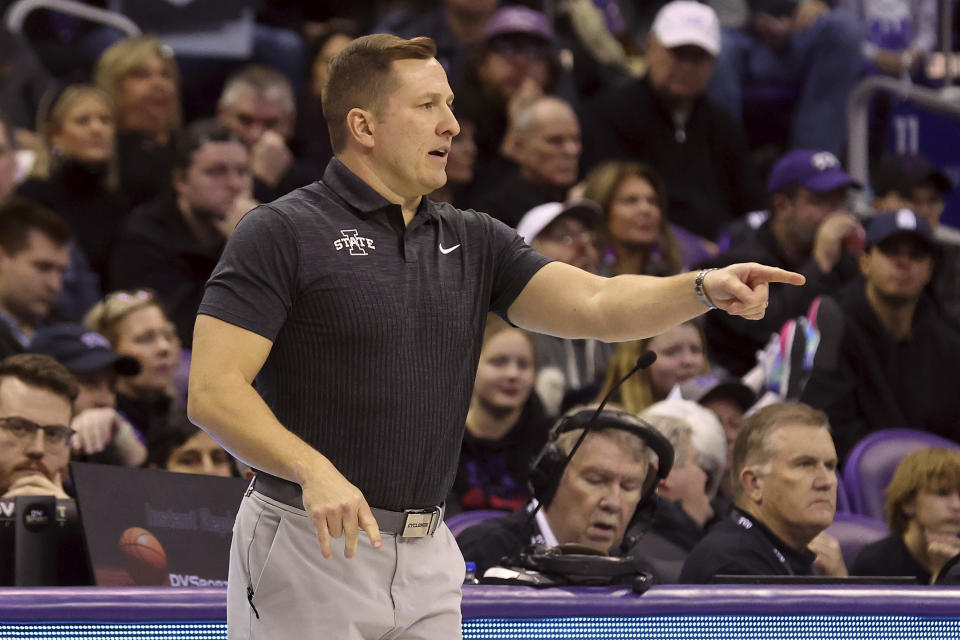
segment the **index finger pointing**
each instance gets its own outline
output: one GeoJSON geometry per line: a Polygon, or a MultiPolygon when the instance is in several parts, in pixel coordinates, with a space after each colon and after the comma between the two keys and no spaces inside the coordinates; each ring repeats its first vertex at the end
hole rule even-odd
{"type": "Polygon", "coordinates": [[[360,526],[367,534],[373,547],[379,549],[382,545],[382,540],[378,524],[368,505],[365,502],[361,507],[358,513],[358,519],[360,526]]]}
{"type": "Polygon", "coordinates": [[[762,266],[761,270],[753,275],[756,283],[762,282],[771,283],[769,282],[781,283],[799,286],[804,284],[806,280],[802,274],[774,267],[762,266]]]}

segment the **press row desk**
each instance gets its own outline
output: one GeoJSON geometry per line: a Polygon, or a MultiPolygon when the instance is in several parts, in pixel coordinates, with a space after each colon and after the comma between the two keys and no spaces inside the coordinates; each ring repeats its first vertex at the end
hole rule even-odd
{"type": "MultiPolygon", "coordinates": [[[[464,639],[538,639],[731,638],[768,639],[806,638],[915,639],[960,638],[960,589],[944,587],[778,586],[727,585],[696,587],[656,586],[640,597],[622,588],[539,588],[495,586],[465,586],[462,612],[464,639]]],[[[226,639],[225,589],[125,588],[76,587],[72,588],[0,588],[0,638],[89,639],[226,639]]],[[[330,638],[322,630],[303,637],[330,638]]]]}

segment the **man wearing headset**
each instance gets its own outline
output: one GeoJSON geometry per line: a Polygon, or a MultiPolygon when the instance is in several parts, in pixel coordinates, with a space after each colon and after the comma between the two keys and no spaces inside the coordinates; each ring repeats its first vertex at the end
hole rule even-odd
{"type": "MultiPolygon", "coordinates": [[[[580,407],[569,412],[555,426],[549,443],[534,463],[531,482],[534,499],[526,506],[505,517],[487,520],[465,530],[456,538],[465,559],[476,563],[477,576],[482,576],[486,569],[499,564],[504,557],[513,557],[534,543],[552,547],[565,544],[576,544],[610,555],[625,555],[633,545],[631,539],[624,543],[624,537],[642,500],[653,495],[657,482],[659,461],[650,440],[658,436],[652,428],[630,414],[607,409],[601,412],[584,441],[565,468],[563,464],[596,409],[580,407]],[[531,523],[529,517],[538,500],[544,504],[531,523]]],[[[671,450],[664,458],[673,458],[671,450]]]]}
{"type": "Polygon", "coordinates": [[[838,461],[826,414],[801,403],[778,403],[763,408],[749,417],[735,440],[732,467],[735,502],[730,517],[716,524],[687,557],[679,578],[680,583],[702,584],[722,580],[724,575],[845,576],[847,572],[837,541],[823,532],[834,520],[838,482],[836,472],[838,461]]]}

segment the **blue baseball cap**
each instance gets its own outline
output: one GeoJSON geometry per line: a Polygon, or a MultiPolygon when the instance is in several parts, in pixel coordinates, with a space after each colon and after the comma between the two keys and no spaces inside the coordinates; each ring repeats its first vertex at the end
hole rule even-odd
{"type": "Polygon", "coordinates": [[[484,32],[484,39],[488,40],[498,36],[516,34],[532,36],[550,43],[555,41],[554,32],[546,15],[538,11],[522,6],[507,6],[497,10],[487,23],[484,32]]]}
{"type": "Polygon", "coordinates": [[[87,373],[112,366],[119,375],[130,376],[138,374],[141,368],[139,362],[134,358],[117,354],[112,348],[108,340],[102,335],[76,323],[60,323],[38,329],[27,351],[51,356],[73,373],[87,373]]]}
{"type": "Polygon", "coordinates": [[[936,248],[931,227],[925,218],[916,214],[911,209],[902,208],[897,210],[880,213],[873,217],[866,231],[866,247],[870,248],[896,235],[905,234],[913,235],[918,238],[933,252],[936,248]]]}
{"type": "Polygon", "coordinates": [[[774,166],[770,174],[766,190],[771,194],[782,192],[795,187],[802,187],[815,192],[831,191],[843,187],[862,187],[862,185],[845,172],[836,156],[827,151],[803,150],[794,150],[781,157],[774,166]]]}

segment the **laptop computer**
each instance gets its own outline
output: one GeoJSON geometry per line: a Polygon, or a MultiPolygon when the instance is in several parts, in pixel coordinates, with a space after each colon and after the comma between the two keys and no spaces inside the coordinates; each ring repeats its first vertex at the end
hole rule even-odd
{"type": "Polygon", "coordinates": [[[71,471],[94,581],[99,586],[146,585],[183,587],[206,586],[224,586],[226,582],[233,522],[249,480],[74,462],[71,471]]]}

